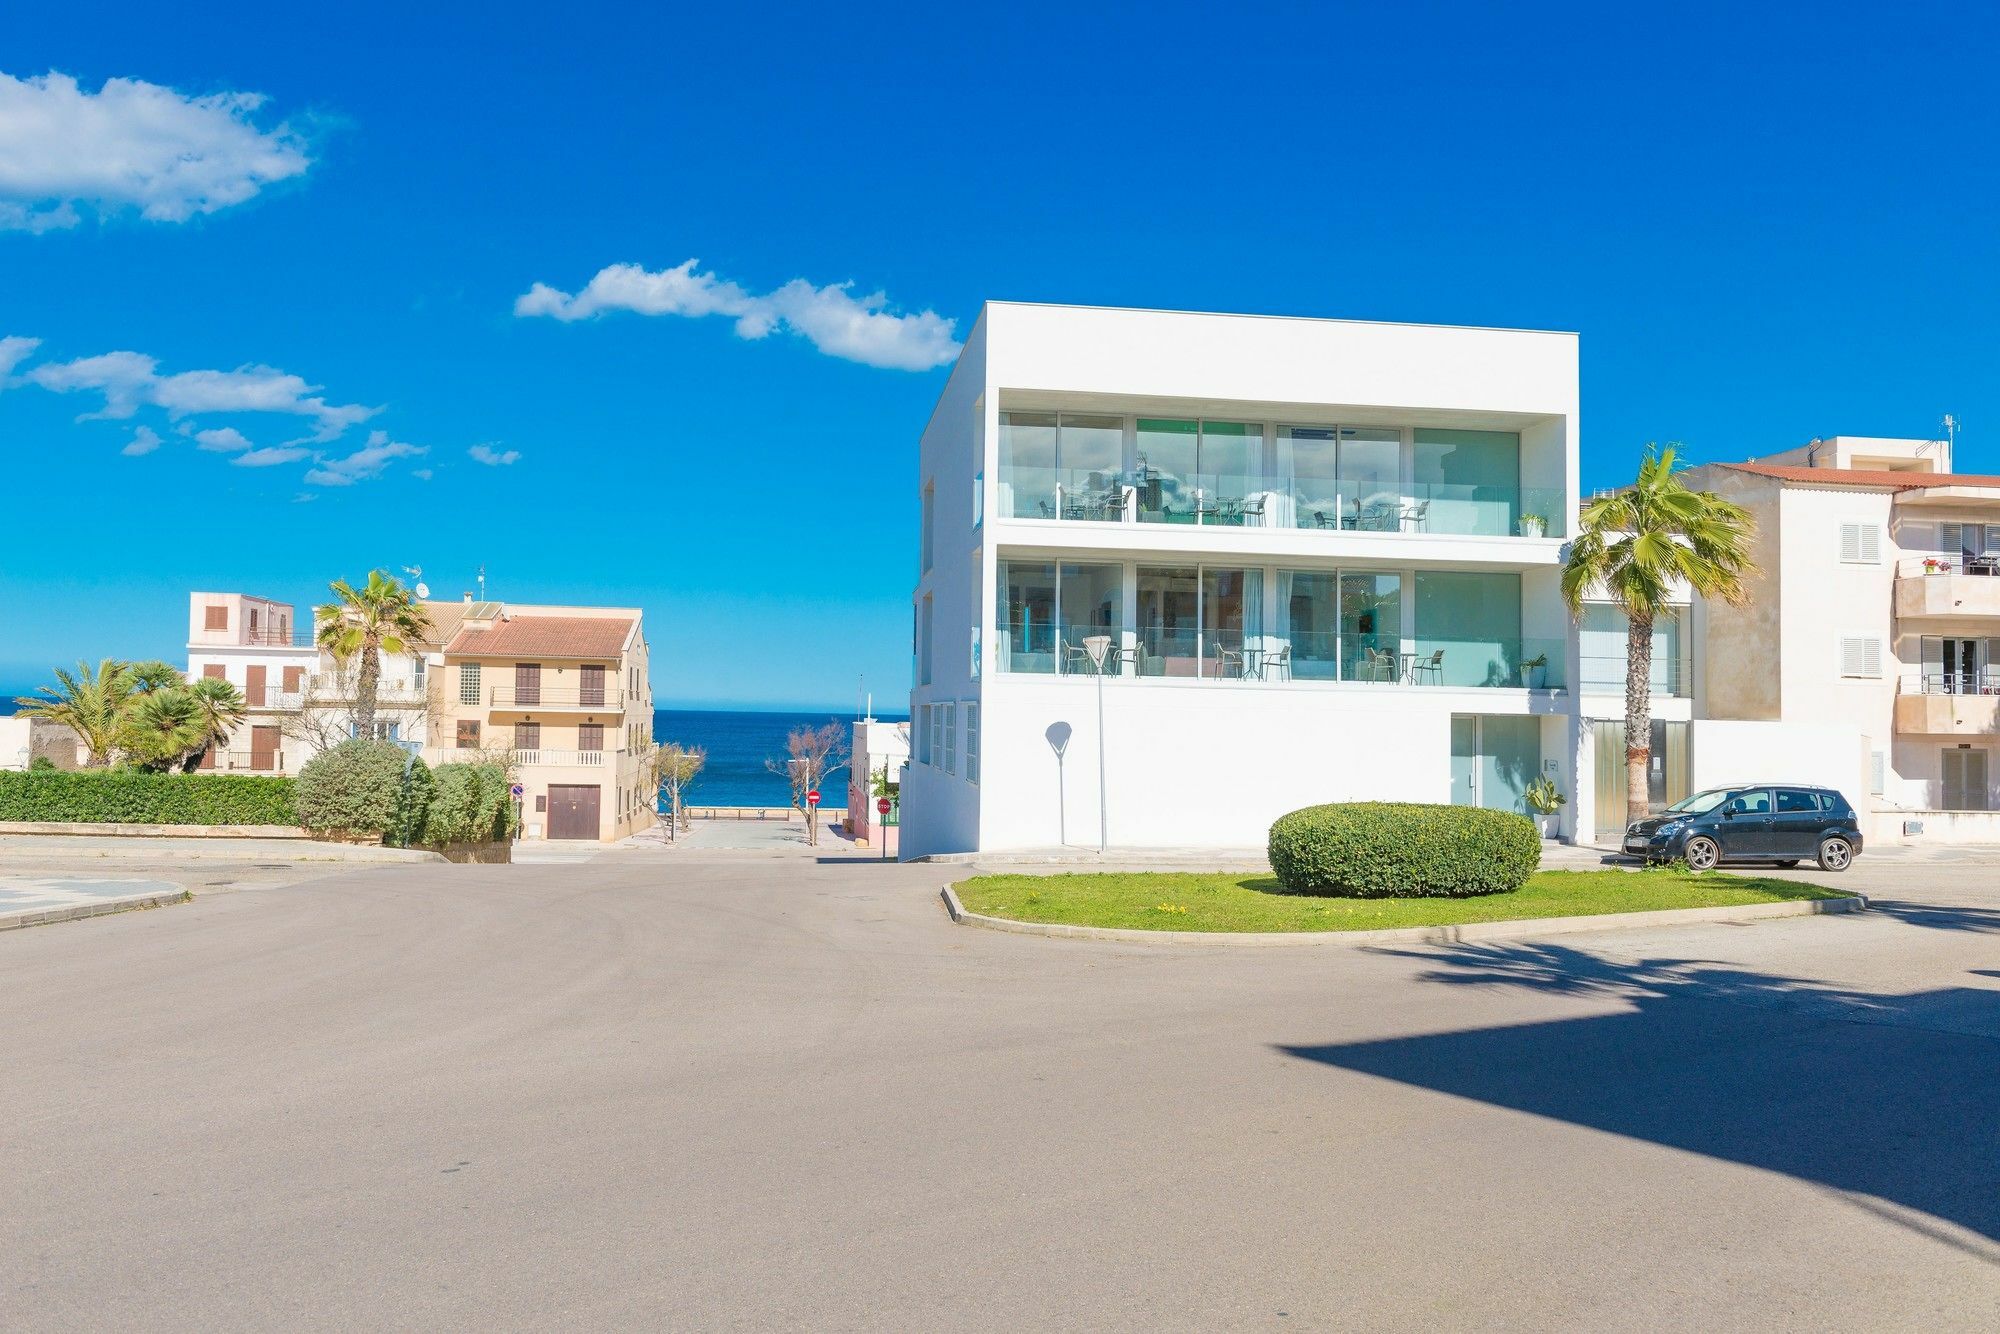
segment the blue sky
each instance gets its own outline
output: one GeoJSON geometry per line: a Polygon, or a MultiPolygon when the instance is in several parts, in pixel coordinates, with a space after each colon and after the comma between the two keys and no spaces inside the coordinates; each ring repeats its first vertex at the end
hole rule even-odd
{"type": "Polygon", "coordinates": [[[0,223],[0,338],[37,339],[0,395],[0,684],[23,687],[79,655],[180,656],[189,588],[234,588],[309,602],[332,577],[419,564],[436,593],[456,595],[482,562],[499,597],[637,604],[647,611],[661,702],[831,706],[908,687],[916,439],[946,373],[926,365],[990,297],[1571,329],[1583,335],[1585,485],[1623,479],[1646,440],[1681,440],[1695,459],[1734,459],[1833,433],[1928,435],[1948,410],[1964,420],[1959,469],[2000,471],[1993,309],[2000,308],[1996,103],[1983,89],[1994,20],[1970,7],[1629,10],[1521,6],[1014,8],[1005,23],[958,7],[871,16],[727,6],[672,13],[574,3],[421,13],[417,7],[37,6],[10,16],[0,54],[0,223]],[[210,136],[204,172],[134,184],[92,158],[149,141],[119,117],[210,136]],[[538,282],[574,299],[608,265],[668,276],[601,290],[668,314],[518,300],[538,282]]]}

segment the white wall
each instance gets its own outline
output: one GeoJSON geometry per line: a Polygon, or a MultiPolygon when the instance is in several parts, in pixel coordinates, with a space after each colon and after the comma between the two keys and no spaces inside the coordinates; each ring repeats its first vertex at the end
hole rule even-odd
{"type": "MultiPolygon", "coordinates": [[[[1444,803],[1450,800],[1450,719],[1453,713],[1529,712],[1528,696],[1482,690],[1380,690],[1364,686],[1297,688],[1153,681],[1108,684],[1103,691],[1110,844],[1121,846],[1262,848],[1272,821],[1288,811],[1328,801],[1394,800],[1444,803]]],[[[1096,845],[1099,835],[1097,694],[1094,682],[1077,678],[1015,678],[987,692],[980,847],[992,849],[1096,845]],[[1068,726],[1059,804],[1058,764],[1048,731],[1059,724],[1068,726]]],[[[1556,760],[1558,784],[1567,785],[1565,758],[1558,749],[1570,731],[1566,717],[1543,724],[1543,767],[1556,760]]],[[[1560,702],[1541,701],[1545,714],[1560,702]]]]}
{"type": "Polygon", "coordinates": [[[1859,813],[1870,810],[1868,742],[1859,728],[1838,723],[1818,724],[1765,721],[1694,720],[1690,725],[1690,792],[1733,784],[1784,783],[1829,787],[1838,790],[1859,813]]]}

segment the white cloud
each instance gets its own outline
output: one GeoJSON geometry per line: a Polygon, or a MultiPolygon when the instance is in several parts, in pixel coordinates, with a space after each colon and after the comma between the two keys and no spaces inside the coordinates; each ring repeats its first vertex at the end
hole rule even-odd
{"type": "Polygon", "coordinates": [[[306,473],[304,481],[310,485],[338,487],[379,476],[393,459],[420,456],[428,452],[427,448],[391,440],[386,432],[378,430],[371,433],[365,447],[340,458],[319,457],[318,466],[306,473]]]}
{"type": "Polygon", "coordinates": [[[312,163],[304,138],[287,123],[261,129],[255,116],[267,99],[256,93],[222,92],[194,97],[142,80],[109,78],[95,94],[82,90],[72,76],[53,72],[21,80],[0,73],[0,228],[39,232],[76,226],[81,203],[103,215],[132,208],[149,221],[178,222],[249,200],[267,185],[303,174],[312,163]]]}
{"type": "Polygon", "coordinates": [[[0,388],[5,388],[15,367],[39,346],[40,339],[17,336],[0,337],[0,388]]]}
{"type": "Polygon", "coordinates": [[[231,452],[249,450],[254,447],[253,443],[234,427],[224,427],[197,431],[194,435],[198,448],[211,452],[231,452]]]}
{"type": "Polygon", "coordinates": [[[952,361],[960,348],[953,336],[955,323],[928,309],[915,314],[893,314],[882,291],[856,298],[849,283],[819,287],[797,278],[764,295],[753,295],[735,283],[697,269],[698,260],[692,259],[672,268],[653,273],[636,264],[614,264],[599,271],[579,293],[571,294],[538,282],[515,301],[516,316],[546,316],[570,323],[620,309],[653,315],[733,316],[738,337],[757,340],[780,328],[798,334],[828,355],[883,368],[926,370],[952,361]]]}
{"type": "Polygon", "coordinates": [[[319,387],[299,377],[267,366],[249,365],[232,370],[196,370],[160,375],[156,358],[130,351],[116,351],[95,356],[37,366],[20,378],[55,392],[93,391],[103,395],[103,407],[79,419],[129,419],[142,404],[163,408],[175,421],[193,414],[219,412],[261,412],[308,417],[315,422],[314,442],[335,439],[349,427],[374,415],[379,408],[327,403],[319,387]]]}
{"type": "Polygon", "coordinates": [[[434,473],[432,469],[428,468],[414,469],[411,474],[415,478],[425,481],[432,480],[434,473]]]}
{"type": "Polygon", "coordinates": [[[135,430],[132,440],[123,447],[121,454],[128,456],[141,456],[157,450],[161,443],[161,437],[149,427],[142,425],[135,430]]]}
{"type": "Polygon", "coordinates": [[[493,467],[513,465],[522,456],[515,450],[497,451],[485,444],[477,444],[468,449],[468,455],[479,463],[493,467]]]}
{"type": "Polygon", "coordinates": [[[310,456],[311,451],[298,445],[254,448],[238,455],[229,461],[235,466],[261,468],[295,462],[310,456]]]}

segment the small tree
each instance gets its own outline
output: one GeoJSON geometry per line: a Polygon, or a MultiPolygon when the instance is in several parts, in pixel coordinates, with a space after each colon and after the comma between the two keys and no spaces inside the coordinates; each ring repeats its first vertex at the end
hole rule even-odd
{"type": "Polygon", "coordinates": [[[668,804],[668,836],[674,839],[688,827],[684,804],[684,796],[705,766],[706,755],[705,748],[684,746],[679,743],[664,743],[658,748],[652,761],[652,770],[657,791],[668,804]]]}
{"type": "Polygon", "coordinates": [[[821,788],[827,774],[847,761],[846,729],[838,722],[830,722],[818,728],[800,726],[792,730],[787,737],[787,756],[784,760],[766,759],[766,769],[787,778],[790,787],[792,806],[804,813],[808,845],[817,846],[817,809],[805,801],[806,793],[821,788]]]}

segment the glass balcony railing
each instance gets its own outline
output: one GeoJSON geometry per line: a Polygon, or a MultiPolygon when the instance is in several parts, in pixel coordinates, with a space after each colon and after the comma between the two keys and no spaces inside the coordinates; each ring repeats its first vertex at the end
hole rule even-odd
{"type": "Polygon", "coordinates": [[[1560,689],[1565,683],[1565,640],[1476,638],[1301,632],[1265,634],[1158,627],[1131,632],[1102,626],[1046,627],[1009,633],[1003,646],[998,670],[1011,673],[1093,675],[1097,669],[1089,638],[1104,638],[1103,671],[1110,676],[1256,682],[1337,681],[1421,687],[1560,689]]]}
{"type": "Polygon", "coordinates": [[[1125,472],[1108,469],[1015,468],[1004,471],[999,482],[999,512],[1015,518],[1091,522],[1129,522],[1210,526],[1300,529],[1361,533],[1422,533],[1480,536],[1566,537],[1567,497],[1560,489],[1415,483],[1404,485],[1352,479],[1270,478],[1252,474],[1173,474],[1154,469],[1125,472]]]}
{"type": "MultiPolygon", "coordinates": [[[[1622,654],[1614,656],[1585,654],[1581,659],[1581,690],[1593,694],[1624,695],[1628,662],[1622,654]]],[[[1688,697],[1691,693],[1690,672],[1687,665],[1677,658],[1663,658],[1656,656],[1650,666],[1650,693],[1657,697],[1688,697]]]]}

